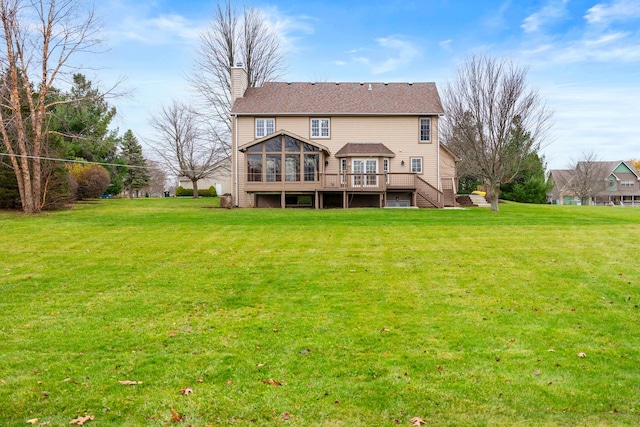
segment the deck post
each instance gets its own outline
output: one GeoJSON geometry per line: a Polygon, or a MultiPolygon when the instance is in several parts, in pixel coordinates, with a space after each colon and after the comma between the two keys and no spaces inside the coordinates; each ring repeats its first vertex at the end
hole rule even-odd
{"type": "Polygon", "coordinates": [[[285,191],[282,191],[281,194],[281,207],[283,210],[286,206],[286,202],[285,191]]]}

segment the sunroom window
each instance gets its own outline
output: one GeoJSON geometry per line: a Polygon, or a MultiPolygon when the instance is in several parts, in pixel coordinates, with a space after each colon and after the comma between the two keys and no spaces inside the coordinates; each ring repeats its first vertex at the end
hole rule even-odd
{"type": "Polygon", "coordinates": [[[295,139],[287,135],[275,137],[247,148],[247,182],[291,182],[304,181],[309,182],[318,181],[319,177],[320,151],[318,147],[295,139]]]}

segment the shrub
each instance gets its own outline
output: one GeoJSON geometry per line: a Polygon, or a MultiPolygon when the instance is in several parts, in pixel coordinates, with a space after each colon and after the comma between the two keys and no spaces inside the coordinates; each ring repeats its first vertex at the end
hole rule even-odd
{"type": "MultiPolygon", "coordinates": [[[[208,189],[198,189],[198,197],[216,197],[217,194],[215,188],[213,186],[208,189]]],[[[176,197],[193,197],[193,189],[184,188],[180,186],[176,188],[176,197]]]]}
{"type": "Polygon", "coordinates": [[[81,200],[91,198],[97,198],[104,194],[110,184],[111,178],[108,171],[103,166],[92,164],[93,165],[74,164],[69,167],[69,171],[77,183],[77,199],[81,200]]]}

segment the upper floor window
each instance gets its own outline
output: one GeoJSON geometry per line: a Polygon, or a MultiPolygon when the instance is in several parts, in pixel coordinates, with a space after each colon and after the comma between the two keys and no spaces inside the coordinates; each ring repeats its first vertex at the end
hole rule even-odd
{"type": "Polygon", "coordinates": [[[431,142],[431,118],[420,118],[420,142],[431,142]]]}
{"type": "Polygon", "coordinates": [[[311,121],[311,138],[330,138],[330,119],[326,118],[312,118],[311,121]]]}
{"type": "Polygon", "coordinates": [[[621,186],[624,187],[632,187],[634,186],[634,182],[632,181],[621,181],[621,186]]]}
{"type": "Polygon", "coordinates": [[[256,138],[261,138],[275,132],[275,118],[257,118],[255,122],[256,126],[256,138]]]}
{"type": "Polygon", "coordinates": [[[415,173],[420,174],[423,172],[422,162],[422,158],[420,157],[413,157],[410,159],[411,163],[411,173],[415,173]]]}

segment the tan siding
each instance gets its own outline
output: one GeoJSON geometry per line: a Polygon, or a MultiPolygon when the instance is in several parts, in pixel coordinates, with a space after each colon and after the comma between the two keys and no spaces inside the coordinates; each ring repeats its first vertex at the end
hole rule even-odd
{"type": "MultiPolygon", "coordinates": [[[[421,177],[435,187],[440,188],[438,173],[438,145],[437,141],[438,129],[438,116],[431,116],[431,143],[419,143],[419,116],[394,116],[376,117],[342,116],[340,117],[331,117],[330,138],[318,138],[312,140],[327,147],[331,153],[326,173],[337,173],[339,169],[339,160],[335,158],[335,153],[347,143],[370,142],[381,143],[395,153],[395,158],[390,159],[390,173],[410,173],[410,157],[423,157],[423,173],[421,177]],[[403,160],[405,165],[400,165],[403,160]]],[[[306,139],[310,139],[310,116],[285,116],[276,118],[275,129],[288,131],[306,139]]],[[[238,147],[255,140],[254,117],[250,116],[243,116],[238,118],[238,147]]],[[[238,157],[239,195],[239,206],[244,207],[250,205],[249,198],[244,194],[245,188],[244,182],[246,166],[243,153],[234,152],[238,157]]],[[[380,161],[379,170],[382,171],[382,162],[380,161]]]]}
{"type": "MultiPolygon", "coordinates": [[[[238,130],[238,147],[250,142],[255,139],[255,124],[254,117],[239,117],[237,122],[238,130]]],[[[239,179],[238,186],[239,191],[238,202],[239,207],[245,207],[249,206],[248,199],[244,194],[245,189],[246,163],[244,153],[235,152],[233,153],[238,155],[238,175],[239,179]]]]}
{"type": "Polygon", "coordinates": [[[286,130],[299,136],[307,139],[309,138],[310,130],[309,117],[276,117],[276,130],[286,130]]]}

